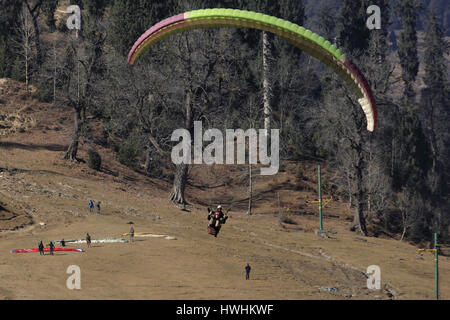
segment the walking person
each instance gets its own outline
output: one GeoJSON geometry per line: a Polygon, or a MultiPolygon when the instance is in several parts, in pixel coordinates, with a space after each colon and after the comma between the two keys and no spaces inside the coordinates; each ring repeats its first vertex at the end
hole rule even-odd
{"type": "Polygon", "coordinates": [[[44,250],[44,246],[41,240],[38,245],[38,250],[39,248],[40,255],[45,255],[44,250]]]}
{"type": "Polygon", "coordinates": [[[90,201],[88,203],[90,212],[93,212],[94,204],[92,200],[88,200],[90,201]]]}
{"type": "Polygon", "coordinates": [[[99,200],[96,204],[97,209],[97,213],[100,214],[100,202],[99,200]]]}
{"type": "Polygon", "coordinates": [[[91,242],[91,238],[89,234],[90,233],[87,233],[86,238],[86,242],[88,247],[90,247],[91,242]]]}
{"type": "Polygon", "coordinates": [[[246,276],[246,280],[249,280],[249,277],[251,268],[249,264],[247,263],[246,267],[245,268],[246,276]]]}
{"type": "Polygon", "coordinates": [[[54,245],[52,241],[50,241],[49,245],[50,251],[50,255],[53,255],[54,245]]]}
{"type": "Polygon", "coordinates": [[[134,230],[133,226],[131,226],[130,230],[129,234],[130,232],[130,242],[133,242],[134,236],[134,230]]]}

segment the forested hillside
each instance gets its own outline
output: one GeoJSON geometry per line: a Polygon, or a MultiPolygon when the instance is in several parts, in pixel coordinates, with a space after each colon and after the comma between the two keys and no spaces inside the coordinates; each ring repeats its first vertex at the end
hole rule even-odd
{"type": "Polygon", "coordinates": [[[210,0],[71,0],[3,0],[0,4],[0,78],[12,78],[38,88],[33,94],[39,100],[73,112],[73,135],[65,153],[65,161],[79,161],[78,151],[81,143],[90,147],[89,165],[99,170],[101,160],[95,149],[101,146],[113,150],[120,162],[140,174],[174,183],[170,198],[177,206],[184,207],[190,200],[184,189],[190,173],[188,165],[173,165],[170,159],[172,132],[178,128],[192,129],[193,121],[202,121],[203,129],[218,128],[224,132],[228,128],[280,128],[280,161],[312,161],[324,162],[334,169],[334,174],[324,184],[347,201],[355,213],[350,229],[368,236],[368,224],[377,223],[388,233],[397,234],[416,243],[431,239],[432,233],[437,232],[442,242],[450,241],[450,125],[450,112],[448,76],[450,9],[446,0],[360,0],[282,0],[278,1],[210,0]],[[256,30],[228,28],[195,30],[169,37],[148,50],[133,68],[127,62],[128,52],[142,33],[162,19],[191,10],[213,7],[235,8],[265,13],[305,26],[340,48],[363,71],[374,93],[379,117],[378,128],[373,132],[366,131],[366,121],[354,94],[331,69],[277,36],[256,30]],[[82,31],[68,30],[66,7],[75,3],[82,8],[82,31]],[[369,30],[366,26],[368,5],[378,5],[381,9],[381,29],[369,30]]]}

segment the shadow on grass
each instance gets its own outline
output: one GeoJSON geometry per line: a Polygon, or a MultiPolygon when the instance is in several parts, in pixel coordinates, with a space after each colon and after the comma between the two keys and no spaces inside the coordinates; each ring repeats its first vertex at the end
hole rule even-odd
{"type": "Polygon", "coordinates": [[[30,151],[37,150],[60,151],[66,151],[67,147],[66,145],[52,144],[25,144],[14,142],[0,142],[0,148],[4,148],[9,149],[14,148],[18,148],[26,150],[32,150],[30,151]]]}

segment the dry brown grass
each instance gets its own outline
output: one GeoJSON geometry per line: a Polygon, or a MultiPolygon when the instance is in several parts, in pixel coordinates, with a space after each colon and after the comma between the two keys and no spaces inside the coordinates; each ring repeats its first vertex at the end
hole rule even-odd
{"type": "MultiPolygon", "coordinates": [[[[301,183],[306,187],[299,190],[295,175],[297,163],[286,163],[286,172],[269,179],[255,174],[255,199],[253,216],[246,215],[246,183],[243,177],[245,170],[237,166],[195,167],[191,170],[192,185],[187,187],[187,196],[192,205],[189,212],[178,210],[167,201],[170,183],[142,176],[118,163],[113,152],[100,147],[96,148],[102,156],[102,172],[92,171],[86,164],[61,160],[71,135],[71,113],[25,99],[7,111],[13,113],[29,105],[34,105],[29,114],[38,124],[28,131],[2,137],[0,145],[0,200],[4,216],[19,215],[32,217],[34,224],[15,231],[0,232],[0,298],[11,299],[388,299],[391,295],[399,299],[433,299],[433,261],[430,255],[418,256],[416,246],[390,239],[366,238],[362,241],[347,229],[351,213],[345,203],[334,201],[325,208],[324,229],[334,232],[329,238],[318,237],[314,232],[318,226],[314,187],[316,163],[303,163],[305,179],[301,183]],[[85,253],[56,253],[54,257],[35,254],[10,254],[11,249],[35,247],[40,240],[83,238],[88,231],[93,238],[116,237],[129,230],[131,220],[136,232],[144,231],[175,236],[177,240],[138,238],[131,244],[98,244],[86,249],[85,253]],[[217,239],[206,233],[206,207],[219,203],[227,207],[233,204],[229,219],[217,239]],[[371,264],[380,265],[384,290],[372,292],[366,288],[365,270],[371,264]],[[65,286],[67,267],[73,264],[80,265],[82,274],[82,291],[68,290],[65,286]],[[277,196],[280,192],[283,213],[298,224],[278,226],[277,196]],[[89,199],[102,201],[102,215],[89,214],[87,204],[89,199]],[[247,262],[252,266],[251,281],[244,281],[244,267],[247,262]],[[206,183],[213,188],[198,188],[206,183]],[[339,288],[329,293],[325,288],[339,288]],[[57,122],[60,130],[54,131],[57,122]]],[[[450,287],[446,281],[450,273],[449,257],[440,257],[441,297],[450,299],[450,287]]],[[[81,144],[80,157],[86,159],[89,143],[81,144]]]]}

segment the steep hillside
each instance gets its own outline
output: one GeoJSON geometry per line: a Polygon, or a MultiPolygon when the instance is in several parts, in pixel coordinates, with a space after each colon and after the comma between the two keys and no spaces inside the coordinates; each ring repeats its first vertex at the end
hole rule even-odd
{"type": "MultiPolygon", "coordinates": [[[[0,298],[5,299],[433,299],[433,259],[428,254],[420,256],[415,246],[387,238],[361,238],[347,230],[352,212],[336,193],[324,210],[324,228],[332,233],[326,239],[314,234],[318,227],[315,181],[317,163],[286,163],[284,171],[271,178],[260,176],[255,168],[253,214],[247,215],[247,166],[193,166],[186,197],[191,204],[186,212],[176,208],[166,200],[171,186],[170,182],[148,178],[121,165],[112,151],[96,146],[103,159],[101,172],[90,169],[86,163],[65,161],[62,157],[71,135],[71,113],[69,109],[38,103],[25,89],[23,84],[3,78],[0,82],[0,114],[4,120],[0,135],[0,298]],[[36,247],[41,239],[46,245],[50,240],[83,238],[88,231],[93,239],[117,237],[129,230],[132,221],[136,231],[171,236],[177,240],[137,236],[134,243],[94,244],[88,249],[85,244],[74,245],[86,249],[84,253],[57,253],[53,256],[34,254],[11,254],[11,249],[36,247]],[[217,239],[206,233],[206,207],[221,203],[227,209],[231,207],[230,218],[217,239]],[[365,270],[371,265],[380,265],[383,284],[382,290],[367,290],[365,270]],[[82,274],[82,291],[66,289],[67,267],[74,264],[80,266],[82,274]],[[90,199],[101,202],[101,214],[90,213],[87,204],[90,199]],[[278,193],[280,197],[283,216],[288,223],[278,224],[278,193]],[[244,267],[247,262],[252,266],[251,281],[244,281],[244,267]],[[298,165],[302,166],[305,178],[297,179],[295,174],[298,165]]],[[[441,296],[446,299],[450,298],[450,288],[444,280],[450,275],[450,258],[440,256],[441,296]]],[[[79,158],[86,160],[89,143],[83,141],[79,158]]],[[[324,177],[332,172],[332,168],[324,168],[324,177]]]]}

